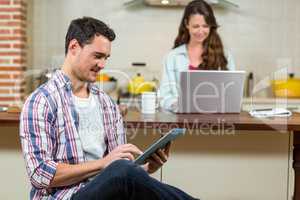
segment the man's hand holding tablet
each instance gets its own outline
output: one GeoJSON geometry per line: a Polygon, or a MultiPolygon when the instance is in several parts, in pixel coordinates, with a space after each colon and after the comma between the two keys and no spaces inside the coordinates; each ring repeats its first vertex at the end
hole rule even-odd
{"type": "Polygon", "coordinates": [[[167,160],[169,155],[169,152],[171,141],[175,140],[178,137],[184,135],[186,129],[182,128],[175,128],[170,131],[151,145],[151,146],[146,149],[142,155],[138,156],[134,162],[139,165],[143,165],[144,169],[150,173],[152,173],[159,169],[167,160]]]}

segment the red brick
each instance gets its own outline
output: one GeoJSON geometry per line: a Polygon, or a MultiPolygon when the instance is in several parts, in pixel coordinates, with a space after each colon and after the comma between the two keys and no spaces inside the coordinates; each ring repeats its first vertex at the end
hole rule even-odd
{"type": "Polygon", "coordinates": [[[0,20],[7,20],[11,19],[12,16],[8,14],[0,14],[0,20]]]}
{"type": "Polygon", "coordinates": [[[13,74],[9,73],[11,74],[8,73],[6,74],[0,74],[0,79],[19,79],[24,78],[23,74],[13,74]]]}
{"type": "Polygon", "coordinates": [[[26,22],[22,21],[21,26],[22,28],[26,29],[27,27],[27,26],[26,22]]]}
{"type": "Polygon", "coordinates": [[[16,64],[25,64],[26,62],[26,60],[24,59],[13,59],[13,63],[16,64]]]}
{"type": "Polygon", "coordinates": [[[0,22],[0,26],[5,26],[14,27],[12,26],[21,27],[22,26],[22,22],[16,21],[10,21],[6,22],[0,22]]]}
{"type": "Polygon", "coordinates": [[[10,59],[0,59],[0,64],[10,64],[11,63],[10,59]]]}
{"type": "Polygon", "coordinates": [[[25,9],[21,9],[21,14],[24,14],[22,15],[27,16],[27,10],[25,9]]]}
{"type": "Polygon", "coordinates": [[[22,7],[23,7],[27,8],[27,4],[28,5],[26,1],[22,1],[21,3],[22,7]]]}
{"type": "Polygon", "coordinates": [[[15,82],[0,82],[0,86],[18,86],[22,84],[15,82]]]}
{"type": "Polygon", "coordinates": [[[2,45],[0,42],[0,46],[2,53],[0,50],[0,71],[2,71],[2,74],[0,74],[0,78],[3,82],[0,82],[0,86],[11,86],[11,89],[1,89],[0,87],[0,92],[3,97],[0,97],[0,104],[10,104],[22,100],[24,96],[25,88],[25,80],[24,73],[26,70],[26,66],[24,66],[27,62],[26,58],[27,54],[25,50],[27,45],[26,31],[27,23],[27,4],[26,0],[0,0],[0,41],[2,41],[2,45]],[[16,97],[10,97],[11,93],[16,97]],[[22,89],[15,89],[16,86],[22,89]],[[5,94],[10,94],[6,96],[5,94]]]}
{"type": "Polygon", "coordinates": [[[26,31],[21,29],[14,29],[13,32],[13,34],[18,34],[25,35],[26,33],[26,31]]]}
{"type": "Polygon", "coordinates": [[[1,7],[0,10],[1,13],[6,12],[22,12],[23,11],[24,13],[24,10],[20,8],[14,7],[1,7]]]}
{"type": "Polygon", "coordinates": [[[25,89],[23,88],[19,89],[0,89],[0,94],[18,94],[26,92],[25,91],[25,89]]]}
{"type": "Polygon", "coordinates": [[[4,34],[2,35],[6,34],[10,34],[11,32],[11,30],[5,29],[0,29],[0,33],[1,35],[4,34]]]}
{"type": "Polygon", "coordinates": [[[13,3],[15,5],[21,5],[21,0],[14,0],[13,3]]]}
{"type": "Polygon", "coordinates": [[[0,48],[5,48],[6,49],[11,48],[11,44],[1,44],[0,42],[0,48]]]}
{"type": "Polygon", "coordinates": [[[26,89],[22,88],[17,90],[11,90],[14,92],[24,93],[26,91],[24,90],[26,89]]]}
{"type": "Polygon", "coordinates": [[[10,75],[8,74],[0,74],[0,79],[9,79],[10,77],[10,75]]]}
{"type": "Polygon", "coordinates": [[[10,21],[6,22],[0,22],[0,26],[4,27],[2,26],[11,27],[16,27],[20,28],[18,27],[26,28],[27,26],[25,22],[21,21],[10,21]]]}
{"type": "Polygon", "coordinates": [[[21,97],[0,97],[0,101],[18,101],[22,99],[21,97]]]}
{"type": "Polygon", "coordinates": [[[0,52],[0,56],[26,56],[26,52],[10,52],[6,51],[8,52],[0,52]]]}
{"type": "Polygon", "coordinates": [[[27,6],[27,5],[26,1],[22,0],[14,0],[13,3],[15,5],[21,5],[25,7],[27,6]]]}
{"type": "Polygon", "coordinates": [[[22,15],[13,15],[13,19],[20,20],[24,20],[25,21],[26,20],[26,16],[22,15]]]}
{"type": "Polygon", "coordinates": [[[26,67],[24,66],[17,66],[19,67],[15,66],[0,66],[0,71],[25,71],[26,69],[26,67]]]}
{"type": "Polygon", "coordinates": [[[10,5],[10,0],[0,0],[0,5],[10,5]]]}
{"type": "Polygon", "coordinates": [[[27,40],[27,38],[26,37],[12,36],[0,36],[0,41],[22,41],[26,42],[27,40]]]}
{"type": "Polygon", "coordinates": [[[26,47],[26,45],[24,44],[13,44],[13,48],[18,49],[25,49],[26,47]]]}
{"type": "Polygon", "coordinates": [[[0,94],[5,94],[12,93],[12,91],[10,90],[0,89],[0,94]]]}

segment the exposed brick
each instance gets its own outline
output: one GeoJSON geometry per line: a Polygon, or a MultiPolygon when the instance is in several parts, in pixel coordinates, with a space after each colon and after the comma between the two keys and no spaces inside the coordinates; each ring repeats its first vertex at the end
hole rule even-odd
{"type": "Polygon", "coordinates": [[[22,96],[18,97],[0,97],[0,101],[18,101],[23,98],[22,97],[22,96]]]}
{"type": "Polygon", "coordinates": [[[25,89],[23,88],[19,89],[0,89],[0,94],[16,94],[25,92],[25,89]]]}
{"type": "Polygon", "coordinates": [[[21,26],[22,28],[26,29],[27,28],[27,24],[23,22],[22,21],[21,26]]]}
{"type": "Polygon", "coordinates": [[[13,44],[13,48],[18,49],[25,49],[26,47],[26,45],[24,44],[13,44]]]}
{"type": "Polygon", "coordinates": [[[0,36],[0,41],[22,41],[26,42],[27,40],[27,38],[25,36],[21,37],[23,36],[19,37],[21,36],[0,36]]]}
{"type": "Polygon", "coordinates": [[[0,33],[1,35],[4,34],[2,35],[9,34],[11,33],[11,30],[7,29],[0,29],[0,33]]]}
{"type": "Polygon", "coordinates": [[[0,94],[6,94],[11,93],[12,90],[10,90],[0,89],[0,94]]]}
{"type": "Polygon", "coordinates": [[[6,25],[11,26],[22,26],[22,22],[16,21],[10,21],[6,23],[8,24],[6,25]]]}
{"type": "Polygon", "coordinates": [[[26,56],[26,52],[10,52],[6,51],[8,52],[0,52],[0,56],[26,56]]]}
{"type": "Polygon", "coordinates": [[[0,20],[8,20],[12,18],[12,16],[8,14],[0,14],[0,20]]]}
{"type": "Polygon", "coordinates": [[[0,59],[0,64],[10,64],[11,60],[10,62],[10,59],[0,59]]]}
{"type": "Polygon", "coordinates": [[[16,86],[21,85],[21,83],[13,82],[0,82],[0,86],[16,86]]]}
{"type": "Polygon", "coordinates": [[[13,27],[15,26],[18,27],[22,26],[22,22],[16,21],[10,21],[6,22],[0,22],[0,26],[4,26],[13,27]]]}
{"type": "Polygon", "coordinates": [[[26,62],[26,60],[24,59],[13,59],[13,63],[16,64],[25,64],[26,62]]]}
{"type": "Polygon", "coordinates": [[[1,44],[0,42],[0,48],[4,48],[7,49],[11,48],[11,44],[1,44]]]}
{"type": "Polygon", "coordinates": [[[5,27],[5,26],[8,27],[19,27],[17,28],[21,27],[25,29],[27,26],[25,25],[27,24],[22,21],[8,21],[6,22],[0,22],[0,26],[5,27]]]}
{"type": "Polygon", "coordinates": [[[26,16],[22,15],[13,15],[13,19],[18,20],[26,20],[26,16]]]}
{"type": "Polygon", "coordinates": [[[9,13],[14,12],[24,12],[24,9],[17,7],[1,7],[0,10],[1,13],[6,12],[11,12],[9,13]]]}
{"type": "Polygon", "coordinates": [[[0,74],[0,79],[17,79],[24,78],[23,74],[0,74]]]}
{"type": "Polygon", "coordinates": [[[27,10],[23,9],[21,9],[21,14],[25,16],[27,16],[27,10]]]}
{"type": "Polygon", "coordinates": [[[15,5],[21,5],[21,0],[14,0],[13,3],[15,5]]]}
{"type": "Polygon", "coordinates": [[[10,0],[0,0],[0,5],[10,5],[10,0]]]}
{"type": "Polygon", "coordinates": [[[27,5],[27,2],[23,0],[14,0],[13,3],[15,5],[20,5],[24,7],[28,6],[27,5]]]}
{"type": "Polygon", "coordinates": [[[19,67],[13,66],[0,66],[0,71],[25,71],[26,69],[26,67],[24,66],[17,66],[19,67]]]}
{"type": "Polygon", "coordinates": [[[10,77],[10,75],[8,74],[0,74],[0,79],[9,79],[10,77]]]}
{"type": "Polygon", "coordinates": [[[26,31],[21,29],[14,29],[13,32],[13,34],[18,34],[25,35],[26,33],[26,31]]]}
{"type": "Polygon", "coordinates": [[[20,102],[23,100],[25,91],[25,75],[27,58],[27,53],[26,49],[27,43],[26,31],[27,23],[27,4],[26,0],[0,0],[0,50],[0,72],[1,70],[0,78],[0,95],[1,93],[0,101],[0,105],[5,104],[10,104],[20,102]],[[1,88],[1,87],[5,86],[7,88],[1,88]]]}

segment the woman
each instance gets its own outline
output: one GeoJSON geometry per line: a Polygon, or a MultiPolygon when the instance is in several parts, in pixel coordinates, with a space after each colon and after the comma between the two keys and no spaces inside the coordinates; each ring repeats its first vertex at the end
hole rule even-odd
{"type": "Polygon", "coordinates": [[[164,72],[160,88],[160,94],[162,98],[161,103],[162,108],[175,111],[177,108],[178,91],[177,87],[179,83],[179,75],[181,71],[192,70],[235,70],[235,65],[232,56],[228,53],[225,55],[222,42],[217,30],[218,26],[211,6],[203,0],[194,0],[187,5],[184,11],[183,17],[180,25],[178,34],[175,40],[173,50],[172,49],[164,59],[164,72]]]}

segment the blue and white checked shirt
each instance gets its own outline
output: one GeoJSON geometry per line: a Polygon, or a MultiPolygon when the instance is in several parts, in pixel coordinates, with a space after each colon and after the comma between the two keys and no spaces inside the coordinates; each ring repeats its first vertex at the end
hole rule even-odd
{"type": "MultiPolygon", "coordinates": [[[[68,199],[87,182],[83,182],[68,186],[56,188],[49,188],[49,185],[55,174],[58,163],[77,164],[85,162],[85,159],[78,132],[79,121],[79,117],[74,105],[71,88],[71,81],[62,71],[58,70],[53,77],[45,84],[40,87],[29,96],[24,105],[20,118],[20,135],[24,158],[25,158],[27,172],[32,186],[30,194],[30,199],[35,200],[48,199],[58,199],[56,200],[68,199]]],[[[105,135],[105,142],[107,147],[105,155],[121,144],[126,144],[126,137],[123,124],[122,117],[116,105],[110,97],[93,84],[89,84],[90,92],[97,95],[100,103],[103,116],[103,123],[105,135]]]]}

